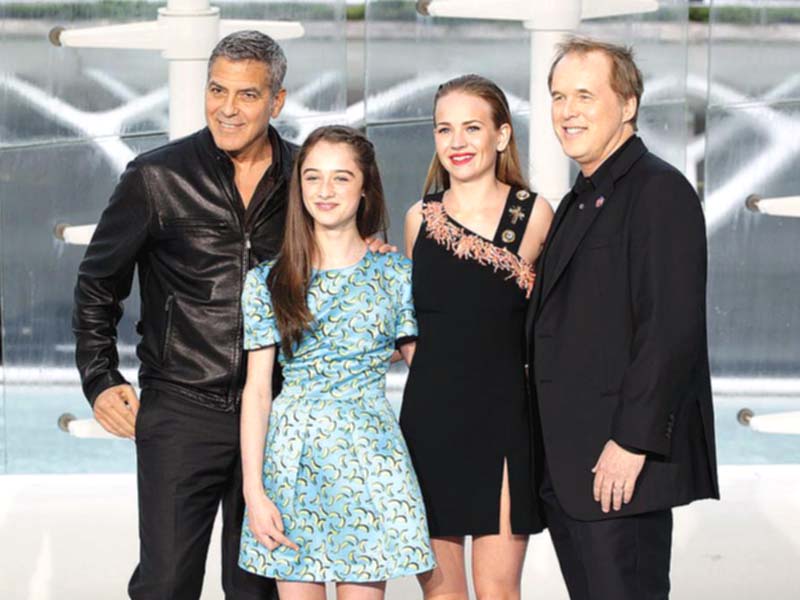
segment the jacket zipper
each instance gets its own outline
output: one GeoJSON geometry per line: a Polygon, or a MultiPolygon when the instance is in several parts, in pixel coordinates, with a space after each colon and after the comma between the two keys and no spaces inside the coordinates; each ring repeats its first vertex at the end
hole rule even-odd
{"type": "Polygon", "coordinates": [[[163,363],[166,359],[169,341],[171,337],[171,333],[173,317],[173,306],[175,297],[173,293],[170,293],[166,299],[164,308],[166,315],[166,322],[161,351],[161,362],[163,363]]]}
{"type": "MultiPolygon", "coordinates": [[[[238,295],[240,299],[243,292],[245,279],[249,268],[250,254],[252,246],[251,233],[246,224],[246,212],[241,216],[235,205],[239,198],[235,185],[231,180],[225,180],[227,185],[223,188],[227,193],[230,206],[243,234],[243,238],[238,295]]],[[[237,331],[233,350],[234,354],[231,364],[232,377],[228,392],[228,398],[231,403],[231,409],[235,408],[235,401],[239,394],[240,383],[239,378],[242,371],[243,343],[242,337],[243,317],[241,308],[237,312],[237,331]]],[[[283,182],[278,180],[264,200],[264,205],[268,204],[278,189],[282,186],[283,182]]]]}

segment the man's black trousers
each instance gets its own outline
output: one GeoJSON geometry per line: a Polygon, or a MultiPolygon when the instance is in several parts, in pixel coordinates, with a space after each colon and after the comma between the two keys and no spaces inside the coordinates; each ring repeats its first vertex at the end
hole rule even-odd
{"type": "Polygon", "coordinates": [[[136,425],[139,514],[140,561],[129,582],[129,595],[134,600],[196,600],[200,597],[209,542],[216,513],[221,501],[223,519],[222,542],[222,584],[226,600],[269,600],[277,597],[274,581],[245,572],[237,566],[240,536],[244,507],[239,442],[239,414],[212,410],[162,391],[144,390],[136,425]]]}
{"type": "MultiPolygon", "coordinates": [[[[549,475],[546,470],[540,493],[545,511],[548,527],[571,600],[665,600],[669,599],[670,583],[669,576],[671,552],[672,520],[671,510],[667,510],[597,521],[578,521],[566,514],[557,499],[549,475]]],[[[593,491],[587,488],[587,495],[593,491]]]]}

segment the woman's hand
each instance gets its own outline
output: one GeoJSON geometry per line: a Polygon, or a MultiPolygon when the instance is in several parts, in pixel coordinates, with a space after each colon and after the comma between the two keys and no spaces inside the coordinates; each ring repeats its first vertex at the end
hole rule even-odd
{"type": "Polygon", "coordinates": [[[407,366],[411,367],[416,348],[416,341],[404,343],[400,348],[399,351],[407,366]]]}
{"type": "Polygon", "coordinates": [[[371,252],[383,254],[391,252],[397,252],[397,247],[386,242],[385,242],[379,238],[374,237],[370,237],[365,239],[368,247],[371,252]]]}
{"type": "Polygon", "coordinates": [[[250,530],[260,543],[271,550],[275,550],[278,546],[282,545],[298,551],[299,547],[284,535],[284,527],[280,512],[275,505],[264,493],[256,495],[254,499],[248,499],[247,506],[249,525],[250,530]]]}

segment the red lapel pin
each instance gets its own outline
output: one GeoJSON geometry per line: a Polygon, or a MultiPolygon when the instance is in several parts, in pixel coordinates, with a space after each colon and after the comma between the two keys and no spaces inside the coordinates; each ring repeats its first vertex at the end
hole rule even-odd
{"type": "Polygon", "coordinates": [[[595,204],[595,208],[601,208],[604,204],[605,200],[604,196],[600,196],[596,201],[595,204]]]}

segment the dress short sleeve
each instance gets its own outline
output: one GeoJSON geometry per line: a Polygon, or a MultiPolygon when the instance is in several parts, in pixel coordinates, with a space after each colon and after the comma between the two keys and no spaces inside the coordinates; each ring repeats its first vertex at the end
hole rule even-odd
{"type": "Polygon", "coordinates": [[[418,331],[413,298],[412,287],[412,262],[405,257],[401,257],[398,266],[398,276],[397,280],[398,288],[398,304],[396,310],[395,333],[396,345],[399,346],[407,342],[414,341],[418,335],[418,331]]]}
{"type": "Polygon", "coordinates": [[[244,320],[244,350],[254,350],[270,346],[278,343],[280,338],[275,319],[270,293],[266,282],[269,269],[268,265],[261,265],[249,271],[246,277],[242,298],[242,308],[244,320]]]}

